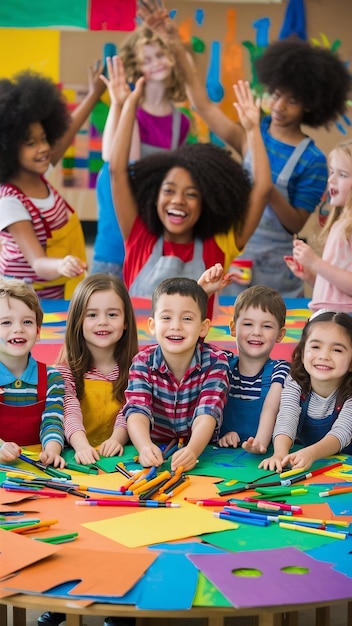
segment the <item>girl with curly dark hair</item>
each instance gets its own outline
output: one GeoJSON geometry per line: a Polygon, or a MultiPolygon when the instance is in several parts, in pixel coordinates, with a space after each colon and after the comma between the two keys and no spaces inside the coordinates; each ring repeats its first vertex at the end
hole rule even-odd
{"type": "Polygon", "coordinates": [[[77,215],[45,178],[45,174],[51,164],[56,165],[105,88],[100,78],[101,68],[100,63],[91,74],[91,84],[88,94],[71,116],[59,87],[49,78],[31,71],[24,71],[13,78],[0,80],[0,274],[23,279],[32,284],[41,298],[56,298],[69,297],[77,281],[83,278],[86,265],[84,238],[77,215]]]}
{"type": "MultiPolygon", "coordinates": [[[[253,260],[252,284],[263,284],[278,290],[283,297],[298,297],[303,295],[303,282],[290,271],[282,258],[286,255],[291,255],[293,235],[301,230],[310,215],[319,203],[326,186],[327,175],[326,158],[304,131],[302,125],[313,128],[326,127],[345,112],[351,84],[351,76],[342,60],[330,50],[293,38],[271,43],[255,63],[258,79],[268,91],[271,114],[264,117],[261,123],[261,130],[270,163],[274,185],[268,203],[258,227],[248,243],[244,255],[240,258],[253,260]]],[[[146,0],[140,4],[139,14],[147,25],[165,40],[174,42],[177,59],[184,71],[186,84],[194,106],[213,132],[238,152],[247,168],[251,171],[246,134],[241,125],[228,118],[208,97],[205,88],[196,71],[186,55],[175,24],[169,17],[163,2],[159,4],[158,0],[146,0]]],[[[245,287],[233,284],[226,292],[236,295],[245,287]]]]}
{"type": "MultiPolygon", "coordinates": [[[[257,177],[252,190],[246,174],[240,165],[223,149],[210,144],[184,145],[174,151],[148,156],[128,167],[129,154],[137,106],[143,92],[144,78],[139,78],[134,91],[126,97],[115,137],[110,166],[113,198],[126,249],[124,268],[124,278],[131,294],[150,298],[155,287],[165,278],[180,276],[197,279],[207,267],[219,262],[227,269],[232,258],[239,254],[256,227],[271,188],[270,170],[259,128],[259,107],[253,100],[248,85],[241,83],[237,89],[239,114],[247,130],[248,140],[252,149],[257,177]]],[[[110,88],[125,82],[122,61],[116,57],[110,68],[110,88]]]]}
{"type": "Polygon", "coordinates": [[[352,422],[351,418],[352,404],[352,319],[347,313],[330,311],[323,309],[313,314],[304,327],[301,338],[293,353],[291,368],[281,396],[280,407],[273,434],[274,444],[274,454],[259,464],[262,468],[281,471],[284,466],[305,470],[315,461],[341,452],[351,454],[352,450],[352,422]],[[290,454],[290,449],[296,438],[304,447],[290,454]]]}

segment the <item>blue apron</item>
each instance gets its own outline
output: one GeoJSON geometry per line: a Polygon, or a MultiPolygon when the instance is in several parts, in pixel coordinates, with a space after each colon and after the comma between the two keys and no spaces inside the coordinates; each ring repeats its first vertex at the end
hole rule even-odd
{"type": "MultiPolygon", "coordinates": [[[[284,297],[296,298],[303,296],[303,282],[291,272],[284,261],[282,256],[292,255],[293,237],[283,226],[271,206],[267,205],[264,210],[262,217],[256,230],[245,246],[245,251],[238,259],[248,259],[253,261],[251,285],[264,285],[276,289],[284,297]]],[[[306,136],[296,147],[278,176],[275,185],[279,192],[289,201],[288,190],[288,184],[297,163],[309,144],[312,140],[306,136]]],[[[233,283],[222,292],[232,296],[237,296],[245,287],[233,283]]],[[[252,169],[250,153],[248,151],[243,160],[243,167],[250,173],[252,169]]]]}
{"type": "MultiPolygon", "coordinates": [[[[226,433],[234,431],[238,433],[241,443],[250,437],[254,437],[257,431],[261,413],[265,399],[271,386],[272,375],[276,362],[270,359],[264,365],[262,376],[261,393],[259,398],[251,400],[245,400],[235,397],[229,395],[224,411],[224,417],[220,432],[220,437],[224,436],[226,433]]],[[[232,372],[238,365],[238,356],[229,359],[229,365],[232,372]]]]}
{"type": "MultiPolygon", "coordinates": [[[[299,420],[297,432],[297,438],[302,445],[305,446],[313,445],[322,439],[328,434],[337,418],[342,407],[335,404],[332,414],[321,419],[313,419],[308,414],[308,407],[310,398],[310,394],[306,397],[302,396],[300,401],[301,407],[301,414],[299,420]]],[[[340,451],[347,454],[352,454],[352,441],[348,446],[340,451]]]]}

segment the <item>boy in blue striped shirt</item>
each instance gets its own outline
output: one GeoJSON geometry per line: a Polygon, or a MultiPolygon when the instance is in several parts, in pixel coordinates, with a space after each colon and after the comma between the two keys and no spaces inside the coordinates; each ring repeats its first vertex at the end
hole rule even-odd
{"type": "Polygon", "coordinates": [[[15,460],[21,452],[20,446],[34,445],[41,443],[42,447],[40,461],[46,465],[53,465],[57,467],[64,467],[66,461],[60,456],[64,443],[63,417],[64,382],[60,373],[52,367],[36,361],[29,353],[39,337],[43,314],[37,295],[31,286],[20,280],[0,278],[0,462],[7,463],[15,460]]]}

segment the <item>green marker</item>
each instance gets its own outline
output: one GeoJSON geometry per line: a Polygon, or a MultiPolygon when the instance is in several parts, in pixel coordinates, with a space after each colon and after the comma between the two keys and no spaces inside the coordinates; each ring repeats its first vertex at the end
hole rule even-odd
{"type": "Polygon", "coordinates": [[[76,533],[71,533],[63,535],[55,536],[44,538],[33,538],[36,540],[47,543],[54,544],[64,543],[75,540],[78,536],[78,532],[74,532],[76,533]]]}

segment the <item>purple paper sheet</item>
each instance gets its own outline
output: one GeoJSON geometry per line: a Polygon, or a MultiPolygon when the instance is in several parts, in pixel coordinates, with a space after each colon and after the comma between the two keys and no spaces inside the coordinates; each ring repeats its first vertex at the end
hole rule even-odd
{"type": "Polygon", "coordinates": [[[299,604],[350,598],[352,594],[352,580],[344,575],[332,569],[330,564],[320,562],[295,548],[281,548],[279,549],[209,555],[189,555],[188,557],[198,568],[225,596],[233,605],[239,608],[299,604]],[[255,570],[262,573],[258,576],[240,576],[233,574],[234,570],[255,570]],[[289,573],[282,568],[303,568],[305,573],[289,573]]]}

